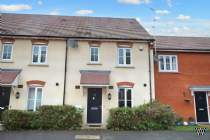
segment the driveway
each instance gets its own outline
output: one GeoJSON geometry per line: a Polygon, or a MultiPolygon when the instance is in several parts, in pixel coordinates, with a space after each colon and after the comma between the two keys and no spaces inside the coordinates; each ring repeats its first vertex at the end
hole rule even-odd
{"type": "Polygon", "coordinates": [[[79,140],[79,139],[83,140],[87,140],[91,139],[96,140],[100,139],[101,140],[199,140],[209,140],[210,136],[209,132],[207,133],[203,136],[197,136],[195,133],[191,132],[185,132],[167,131],[163,131],[143,132],[116,132],[104,130],[98,131],[91,130],[87,131],[88,130],[84,131],[10,131],[0,132],[0,140],[79,140]]]}

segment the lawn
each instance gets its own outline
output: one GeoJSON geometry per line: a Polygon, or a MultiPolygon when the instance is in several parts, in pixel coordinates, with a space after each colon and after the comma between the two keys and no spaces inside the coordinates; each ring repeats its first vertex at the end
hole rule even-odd
{"type": "Polygon", "coordinates": [[[176,126],[174,129],[174,130],[179,131],[195,131],[195,128],[207,128],[207,132],[208,131],[210,130],[210,125],[197,125],[193,126],[176,126]]]}

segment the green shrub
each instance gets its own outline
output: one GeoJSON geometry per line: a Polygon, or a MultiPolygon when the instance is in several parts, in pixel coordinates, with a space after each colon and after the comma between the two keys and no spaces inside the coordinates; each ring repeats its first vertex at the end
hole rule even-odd
{"type": "Polygon", "coordinates": [[[116,130],[128,130],[132,129],[133,123],[132,125],[132,120],[131,122],[134,113],[132,109],[128,108],[115,108],[117,109],[112,109],[110,112],[110,116],[113,116],[108,120],[108,124],[107,128],[114,128],[116,130]]]}
{"type": "Polygon", "coordinates": [[[29,129],[78,129],[81,127],[82,123],[82,116],[81,111],[78,111],[75,107],[71,106],[42,106],[37,112],[33,112],[16,110],[8,110],[3,112],[2,116],[2,120],[6,128],[6,129],[10,130],[29,129]]]}
{"type": "Polygon", "coordinates": [[[81,127],[82,123],[82,116],[80,111],[74,107],[72,106],[42,106],[41,108],[40,106],[39,113],[41,114],[39,114],[41,122],[41,128],[44,129],[77,129],[81,127]]]}
{"type": "Polygon", "coordinates": [[[26,112],[17,110],[7,110],[3,112],[2,115],[2,120],[6,128],[10,130],[16,130],[26,128],[27,126],[28,121],[27,114],[26,112]]]}
{"type": "Polygon", "coordinates": [[[154,102],[149,104],[145,104],[135,108],[121,108],[111,109],[110,112],[110,116],[108,120],[108,124],[107,127],[111,129],[118,130],[159,130],[168,129],[172,126],[174,125],[175,119],[175,115],[171,108],[169,106],[163,105],[157,102],[154,102]]]}

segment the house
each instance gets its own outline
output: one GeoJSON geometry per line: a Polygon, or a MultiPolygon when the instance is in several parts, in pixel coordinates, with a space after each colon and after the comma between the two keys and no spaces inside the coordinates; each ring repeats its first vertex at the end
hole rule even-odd
{"type": "Polygon", "coordinates": [[[160,36],[155,37],[156,41],[156,51],[154,71],[155,71],[155,87],[156,99],[162,103],[171,105],[177,114],[184,118],[186,122],[189,120],[195,119],[196,123],[210,123],[210,109],[209,111],[210,103],[210,42],[210,38],[200,37],[178,37],[160,36]]]}
{"type": "Polygon", "coordinates": [[[1,16],[2,27],[0,30],[0,46],[1,55],[0,68],[1,73],[0,82],[0,101],[2,109],[7,106],[10,109],[31,110],[35,112],[40,105],[73,105],[84,110],[83,113],[84,126],[90,126],[95,125],[105,127],[109,112],[109,109],[117,107],[134,107],[148,102],[155,98],[154,91],[153,52],[153,39],[139,23],[134,19],[108,18],[92,17],[57,16],[22,14],[9,14],[3,13],[1,16]]]}

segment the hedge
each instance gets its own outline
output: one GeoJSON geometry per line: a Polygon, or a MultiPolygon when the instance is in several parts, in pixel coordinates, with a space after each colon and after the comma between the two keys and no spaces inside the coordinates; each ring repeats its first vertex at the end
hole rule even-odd
{"type": "Polygon", "coordinates": [[[175,121],[175,114],[169,106],[165,105],[163,105],[157,102],[152,102],[154,103],[145,104],[138,107],[132,108],[119,108],[111,109],[110,112],[110,116],[109,116],[107,128],[117,130],[163,130],[171,128],[174,125],[175,121]]]}
{"type": "Polygon", "coordinates": [[[72,106],[41,106],[37,112],[33,112],[16,110],[7,110],[2,113],[2,121],[6,128],[6,129],[10,130],[29,129],[52,129],[56,130],[73,129],[80,129],[82,125],[82,112],[74,107],[72,106]]]}

